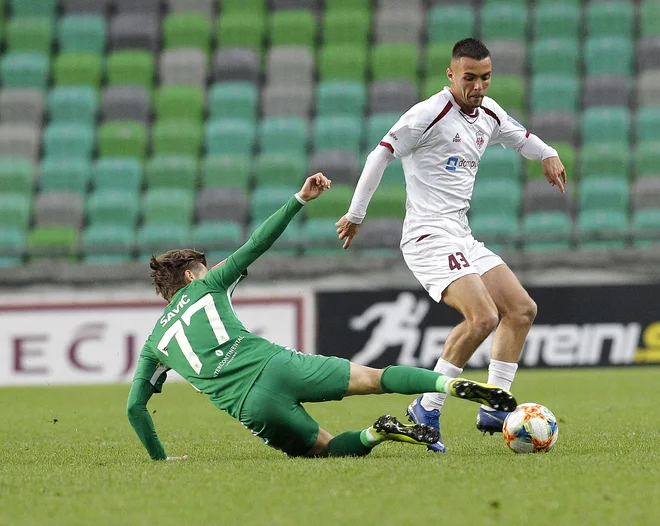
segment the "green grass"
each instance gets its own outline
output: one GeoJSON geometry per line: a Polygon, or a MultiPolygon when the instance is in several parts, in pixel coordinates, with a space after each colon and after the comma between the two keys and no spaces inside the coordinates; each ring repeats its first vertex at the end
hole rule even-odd
{"type": "MultiPolygon", "coordinates": [[[[150,462],[123,413],[128,386],[16,388],[0,388],[0,525],[100,525],[315,524],[454,524],[489,525],[530,523],[535,525],[660,524],[660,434],[657,387],[660,383],[660,367],[634,369],[521,371],[514,385],[518,400],[547,404],[559,419],[560,436],[556,447],[548,454],[516,455],[505,448],[501,435],[482,437],[473,426],[478,405],[450,399],[443,416],[443,436],[450,452],[434,456],[418,446],[391,443],[379,447],[368,457],[356,459],[290,459],[266,446],[185,384],[169,384],[150,404],[159,434],[170,455],[189,454],[187,463],[150,462]]],[[[402,416],[410,397],[383,395],[310,405],[310,412],[331,432],[364,428],[384,412],[402,416]]],[[[471,372],[467,376],[484,380],[484,372],[471,372]]]]}

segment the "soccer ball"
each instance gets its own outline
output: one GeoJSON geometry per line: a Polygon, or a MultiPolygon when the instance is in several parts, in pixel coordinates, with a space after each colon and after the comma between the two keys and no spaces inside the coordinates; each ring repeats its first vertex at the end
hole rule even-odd
{"type": "Polygon", "coordinates": [[[558,425],[554,414],[545,406],[534,403],[525,403],[516,407],[516,409],[508,415],[504,422],[503,429],[503,435],[506,445],[516,453],[531,453],[547,451],[556,443],[558,436],[558,425]]]}

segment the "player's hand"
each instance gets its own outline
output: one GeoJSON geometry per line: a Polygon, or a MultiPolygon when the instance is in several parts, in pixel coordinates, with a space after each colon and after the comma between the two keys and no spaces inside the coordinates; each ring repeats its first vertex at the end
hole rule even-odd
{"type": "Polygon", "coordinates": [[[542,166],[543,172],[551,185],[558,187],[563,194],[565,190],[564,186],[567,180],[566,170],[559,157],[551,157],[542,161],[542,166]]]}
{"type": "Polygon", "coordinates": [[[306,201],[310,201],[317,198],[319,196],[326,190],[330,188],[331,184],[331,180],[326,177],[321,173],[318,173],[307,178],[302,188],[298,193],[301,198],[306,201]]]}
{"type": "Polygon", "coordinates": [[[339,240],[345,240],[343,244],[343,248],[346,249],[349,247],[353,239],[357,234],[361,224],[356,224],[349,221],[346,216],[343,216],[336,224],[338,236],[339,240]]]}
{"type": "Polygon", "coordinates": [[[183,461],[188,460],[188,456],[186,455],[182,456],[178,456],[172,457],[169,456],[164,460],[169,461],[183,461]]]}

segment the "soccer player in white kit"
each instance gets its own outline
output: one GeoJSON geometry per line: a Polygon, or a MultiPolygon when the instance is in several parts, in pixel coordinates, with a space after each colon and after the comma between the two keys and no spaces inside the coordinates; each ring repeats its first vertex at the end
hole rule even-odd
{"type": "MultiPolygon", "coordinates": [[[[550,184],[563,192],[567,173],[556,151],[513,119],[492,99],[485,96],[491,80],[492,65],[489,50],[479,40],[468,38],[455,43],[447,74],[451,86],[414,106],[398,120],[376,148],[368,156],[348,211],[336,224],[339,239],[344,240],[343,248],[348,248],[365,217],[368,205],[389,162],[396,158],[401,158],[405,176],[407,195],[405,217],[400,247],[407,265],[434,301],[442,301],[459,311],[465,319],[447,337],[443,353],[434,370],[451,377],[458,377],[472,354],[494,329],[487,383],[509,390],[515,375],[524,341],[536,315],[536,305],[504,261],[472,236],[467,217],[479,162],[487,146],[493,144],[515,149],[527,159],[541,161],[544,173],[550,184]]],[[[427,393],[412,402],[406,411],[412,421],[429,425],[439,430],[439,419],[446,394],[427,393]]],[[[481,406],[477,418],[477,428],[483,432],[501,432],[506,413],[481,406]]],[[[439,442],[429,447],[432,451],[445,452],[441,437],[439,442]]]]}

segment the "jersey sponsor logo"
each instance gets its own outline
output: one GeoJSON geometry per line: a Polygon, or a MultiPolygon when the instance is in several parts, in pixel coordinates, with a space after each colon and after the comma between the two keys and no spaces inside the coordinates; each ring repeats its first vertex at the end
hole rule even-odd
{"type": "Polygon", "coordinates": [[[461,138],[459,134],[458,133],[454,136],[453,141],[455,143],[459,143],[461,142],[461,138]]]}
{"type": "Polygon", "coordinates": [[[168,314],[161,317],[160,321],[161,327],[165,327],[169,321],[173,318],[180,312],[181,308],[188,304],[191,301],[185,293],[176,305],[168,314]]]}
{"type": "Polygon", "coordinates": [[[450,157],[447,161],[445,168],[448,171],[455,171],[459,168],[464,168],[475,169],[479,167],[480,161],[478,160],[472,160],[462,159],[458,157],[450,157]]]}
{"type": "Polygon", "coordinates": [[[510,116],[508,118],[509,122],[522,129],[525,129],[519,122],[510,116]]]}
{"type": "MultiPolygon", "coordinates": [[[[239,345],[244,338],[243,336],[239,336],[234,342],[216,368],[213,374],[213,377],[217,377],[220,373],[220,371],[234,359],[236,355],[236,351],[239,345]]],[[[222,350],[219,355],[216,350],[216,355],[222,356],[222,350]]]]}
{"type": "Polygon", "coordinates": [[[484,133],[480,131],[477,131],[476,134],[476,144],[479,149],[481,149],[484,144],[485,140],[484,137],[484,133]]]}

